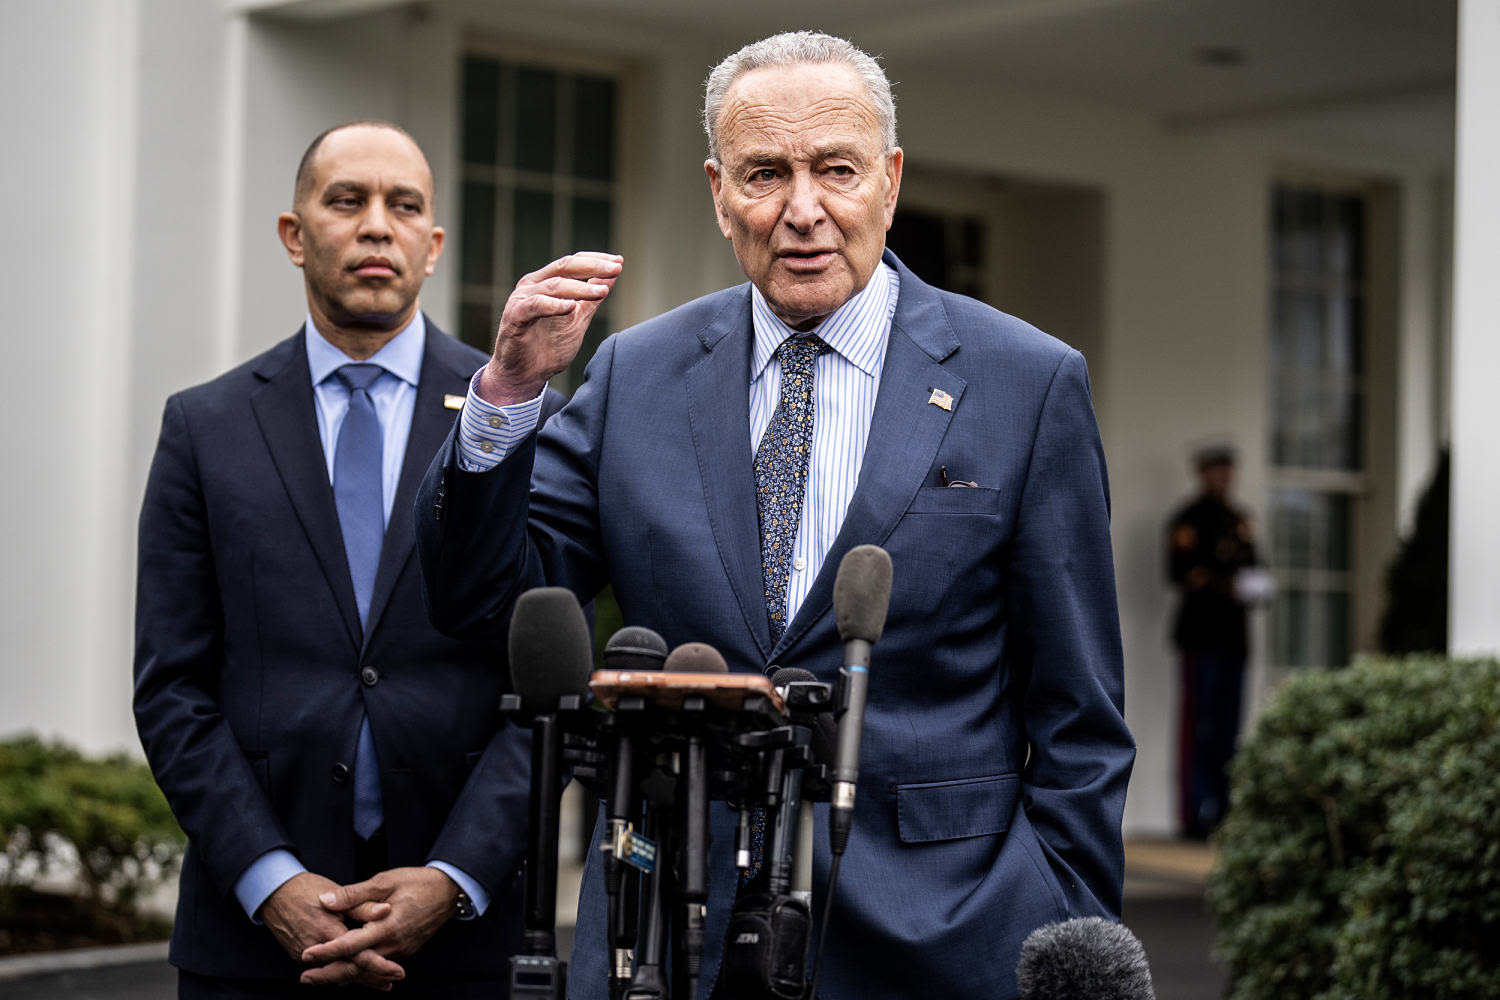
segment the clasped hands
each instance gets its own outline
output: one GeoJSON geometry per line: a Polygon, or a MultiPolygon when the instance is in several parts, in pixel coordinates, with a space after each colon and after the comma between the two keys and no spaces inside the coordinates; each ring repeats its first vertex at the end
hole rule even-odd
{"type": "Polygon", "coordinates": [[[411,867],[386,870],[365,881],[344,886],[310,872],[299,873],[276,890],[260,909],[261,918],[287,953],[308,967],[299,978],[303,984],[320,985],[354,983],[385,991],[406,976],[404,968],[394,960],[413,953],[454,915],[459,888],[448,875],[432,867],[411,867]]]}

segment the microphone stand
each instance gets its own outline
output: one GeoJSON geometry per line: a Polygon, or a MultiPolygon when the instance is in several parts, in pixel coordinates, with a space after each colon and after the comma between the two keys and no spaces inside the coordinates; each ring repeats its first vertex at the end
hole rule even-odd
{"type": "Polygon", "coordinates": [[[681,863],[680,903],[682,910],[682,952],[683,988],[680,994],[690,1000],[696,997],[704,945],[708,888],[708,842],[709,838],[708,759],[707,748],[703,736],[695,733],[687,740],[683,778],[686,788],[686,807],[683,813],[683,837],[681,863]]]}
{"type": "Polygon", "coordinates": [[[652,870],[643,880],[640,903],[642,911],[635,973],[625,993],[626,1000],[665,1000],[668,995],[666,969],[669,927],[669,907],[673,889],[668,860],[671,856],[673,817],[675,802],[675,777],[659,768],[643,782],[646,805],[644,825],[646,837],[657,845],[656,861],[652,870]]]}
{"type": "MultiPolygon", "coordinates": [[[[562,727],[558,711],[538,714],[532,722],[532,765],[529,802],[528,859],[524,884],[524,953],[511,958],[510,997],[564,1000],[566,993],[566,964],[556,956],[556,880],[558,868],[558,837],[560,822],[562,727]]],[[[578,696],[564,696],[559,703],[560,710],[577,708],[581,700],[578,696]]]]}

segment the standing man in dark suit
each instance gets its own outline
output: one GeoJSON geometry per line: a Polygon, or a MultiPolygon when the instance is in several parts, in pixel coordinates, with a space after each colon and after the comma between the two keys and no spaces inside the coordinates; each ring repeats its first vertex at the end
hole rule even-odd
{"type": "MultiPolygon", "coordinates": [[[[517,594],[539,584],[567,585],[585,600],[610,582],[626,622],[658,629],[671,645],[699,640],[716,646],[736,672],[798,666],[833,681],[844,659],[831,597],[839,560],[859,543],[884,546],[895,568],[889,615],[870,670],[858,798],[819,990],[822,998],[1015,997],[1019,946],[1033,927],[1072,915],[1118,916],[1124,871],[1120,818],[1135,748],[1122,718],[1122,672],[1105,469],[1081,355],[1019,320],[925,284],[883,248],[903,176],[889,85],[874,59],[839,38],[795,32],[746,46],[710,74],[705,107],[710,155],[705,165],[718,221],[750,283],[694,301],[605,341],[571,402],[537,435],[533,416],[546,380],[569,364],[591,315],[623,269],[619,257],[576,253],[523,279],[503,314],[493,357],[476,378],[453,442],[440,451],[418,497],[419,547],[435,623],[456,635],[497,635],[517,594]]],[[[598,851],[585,875],[569,979],[573,997],[602,997],[608,974],[598,851]]],[[[703,992],[714,990],[735,885],[732,811],[714,807],[703,992]]],[[[825,883],[830,854],[820,824],[814,894],[825,883]]]]}
{"type": "Polygon", "coordinates": [[[148,761],[189,838],[170,953],[184,997],[282,996],[303,983],[356,983],[424,997],[503,997],[508,957],[518,950],[529,762],[527,741],[497,713],[505,669],[501,642],[449,640],[431,628],[422,602],[410,511],[422,473],[447,432],[481,354],[443,334],[419,311],[418,292],[443,250],[429,165],[410,135],[387,122],[359,121],[332,128],[312,142],[298,170],[293,206],[277,223],[289,257],[304,273],[309,318],[297,334],[230,372],[169,399],[140,517],[135,713],[148,761]],[[360,950],[336,962],[307,962],[304,951],[349,933],[345,918],[364,927],[360,950]]]}

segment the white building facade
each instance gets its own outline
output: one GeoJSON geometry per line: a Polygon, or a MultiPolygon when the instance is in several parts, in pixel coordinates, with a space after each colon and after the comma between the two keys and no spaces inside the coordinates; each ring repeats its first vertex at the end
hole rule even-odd
{"type": "Polygon", "coordinates": [[[1166,635],[1174,597],[1164,577],[1164,518],[1191,489],[1187,455],[1206,438],[1233,440],[1242,455],[1238,497],[1257,513],[1261,545],[1283,589],[1276,607],[1256,613],[1249,711],[1292,669],[1338,664],[1374,646],[1386,567],[1443,445],[1454,443],[1451,644],[1465,653],[1500,650],[1499,522],[1483,509],[1500,488],[1485,436],[1500,416],[1500,342],[1484,328],[1500,310],[1500,208],[1492,179],[1500,173],[1500,3],[1363,0],[999,0],[988,5],[829,2],[817,8],[776,0],[742,12],[676,0],[398,3],[370,0],[6,0],[0,60],[7,153],[0,167],[18,221],[4,250],[5,300],[14,303],[1,401],[11,486],[6,492],[0,736],[29,728],[102,750],[136,746],[130,707],[135,521],[165,396],[250,356],[295,330],[305,311],[301,282],[274,235],[302,148],[325,126],[357,116],[391,119],[412,132],[430,156],[449,245],[422,303],[444,328],[482,339],[513,277],[584,241],[603,240],[628,263],[606,321],[615,330],[743,277],[715,225],[702,164],[701,84],[710,66],[744,41],[802,26],[844,35],[881,57],[895,85],[908,174],[892,242],[906,239],[919,272],[1030,320],[1085,351],[1110,467],[1129,720],[1141,748],[1125,820],[1133,834],[1172,831],[1177,665],[1166,635]]]}

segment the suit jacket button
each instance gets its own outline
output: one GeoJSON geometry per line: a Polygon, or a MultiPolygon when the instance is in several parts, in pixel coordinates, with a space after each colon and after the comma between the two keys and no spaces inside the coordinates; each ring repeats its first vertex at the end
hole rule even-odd
{"type": "Polygon", "coordinates": [[[379,677],[378,671],[372,666],[366,665],[361,671],[360,676],[363,683],[367,686],[373,687],[378,683],[379,677]]]}
{"type": "Polygon", "coordinates": [[[350,769],[345,763],[336,763],[332,768],[332,778],[337,783],[342,783],[346,781],[350,773],[350,769]]]}

